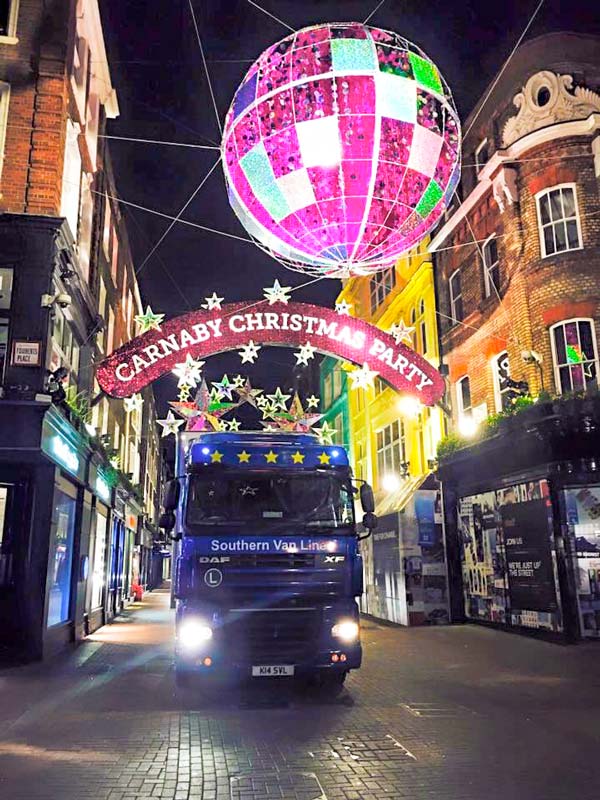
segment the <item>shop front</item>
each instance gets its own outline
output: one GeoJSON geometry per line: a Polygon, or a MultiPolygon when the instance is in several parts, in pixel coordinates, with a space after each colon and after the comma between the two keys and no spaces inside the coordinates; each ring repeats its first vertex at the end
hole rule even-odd
{"type": "Polygon", "coordinates": [[[504,627],[517,631],[538,632],[568,640],[600,637],[600,461],[600,397],[591,397],[536,405],[512,418],[494,435],[474,445],[460,449],[442,462],[439,472],[443,482],[445,519],[450,560],[450,581],[455,606],[461,596],[465,619],[504,627]]]}
{"type": "Polygon", "coordinates": [[[440,493],[435,481],[430,477],[406,499],[400,510],[379,515],[378,526],[369,539],[364,540],[361,548],[365,569],[365,592],[360,609],[374,617],[407,626],[441,624],[449,622],[448,596],[440,493]]]}

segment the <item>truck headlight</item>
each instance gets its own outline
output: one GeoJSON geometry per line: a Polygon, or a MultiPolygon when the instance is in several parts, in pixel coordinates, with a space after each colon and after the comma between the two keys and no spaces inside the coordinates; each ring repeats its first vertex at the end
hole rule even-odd
{"type": "Polygon", "coordinates": [[[213,632],[210,626],[201,619],[190,618],[184,620],[180,625],[178,633],[178,639],[181,647],[187,650],[193,650],[198,648],[204,643],[208,641],[212,638],[213,632]]]}
{"type": "Polygon", "coordinates": [[[359,636],[359,627],[358,623],[352,620],[342,620],[333,626],[331,630],[332,636],[346,643],[351,643],[357,640],[359,636]]]}

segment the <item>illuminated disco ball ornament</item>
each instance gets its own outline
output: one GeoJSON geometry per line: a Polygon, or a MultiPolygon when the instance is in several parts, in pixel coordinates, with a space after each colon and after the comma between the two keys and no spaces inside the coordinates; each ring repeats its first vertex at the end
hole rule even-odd
{"type": "Polygon", "coordinates": [[[448,88],[435,65],[420,49],[397,34],[356,23],[316,25],[293,34],[266,50],[250,68],[229,109],[222,142],[223,160],[231,206],[250,235],[264,248],[292,269],[332,277],[371,273],[393,264],[399,256],[414,247],[435,225],[448,205],[460,176],[460,131],[458,115],[448,88]]]}

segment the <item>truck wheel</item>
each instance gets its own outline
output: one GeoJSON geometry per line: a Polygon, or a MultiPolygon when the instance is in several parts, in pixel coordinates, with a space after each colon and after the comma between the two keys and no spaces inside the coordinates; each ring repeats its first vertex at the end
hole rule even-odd
{"type": "Polygon", "coordinates": [[[318,676],[318,687],[321,691],[330,695],[331,696],[337,696],[342,691],[348,672],[335,672],[325,671],[318,676]]]}

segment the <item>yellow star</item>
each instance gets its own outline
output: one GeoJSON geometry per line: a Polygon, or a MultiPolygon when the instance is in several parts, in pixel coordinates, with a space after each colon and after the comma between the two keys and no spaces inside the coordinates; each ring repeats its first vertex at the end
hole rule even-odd
{"type": "Polygon", "coordinates": [[[270,449],[269,453],[265,454],[266,462],[269,463],[276,463],[277,459],[277,454],[276,454],[271,450],[270,449]]]}
{"type": "Polygon", "coordinates": [[[251,455],[244,450],[243,451],[237,454],[240,463],[245,463],[249,462],[251,455]]]}
{"type": "Polygon", "coordinates": [[[298,451],[295,452],[297,453],[292,454],[292,459],[293,463],[297,463],[302,464],[306,455],[302,454],[298,451]]]}
{"type": "Polygon", "coordinates": [[[221,463],[223,456],[223,454],[217,451],[214,451],[211,455],[211,462],[214,463],[221,463]]]}
{"type": "Polygon", "coordinates": [[[318,457],[319,462],[322,464],[329,464],[330,462],[330,457],[331,456],[324,452],[318,457]]]}

